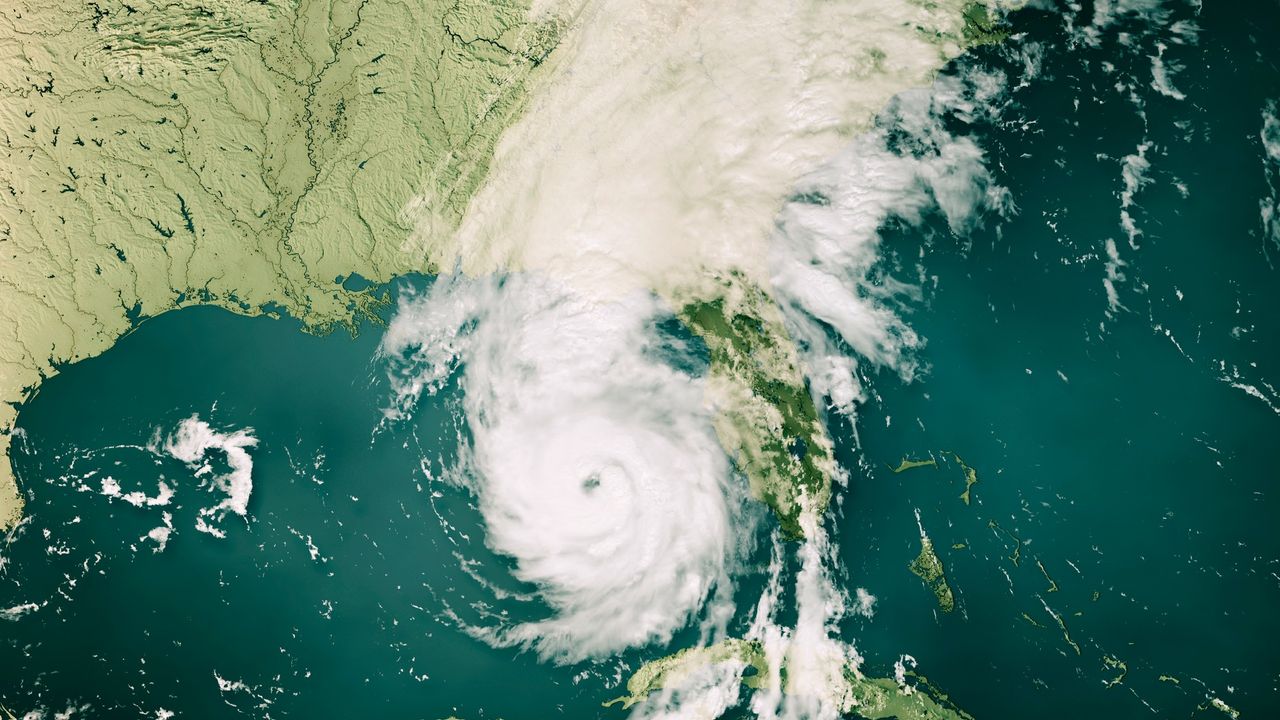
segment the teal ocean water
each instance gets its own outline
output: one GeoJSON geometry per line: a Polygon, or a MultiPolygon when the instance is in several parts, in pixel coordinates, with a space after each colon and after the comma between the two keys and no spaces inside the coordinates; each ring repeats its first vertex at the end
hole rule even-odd
{"type": "MultiPolygon", "coordinates": [[[[946,77],[1002,88],[974,108],[944,111],[947,131],[974,140],[1010,202],[958,235],[937,212],[918,223],[889,222],[876,272],[918,285],[892,306],[926,342],[914,355],[921,369],[911,381],[863,367],[868,395],[855,425],[833,416],[830,426],[849,484],[839,488],[828,525],[838,548],[837,584],[876,596],[873,616],[850,614],[839,627],[874,675],[889,676],[901,655],[976,718],[1277,717],[1280,713],[1280,542],[1274,449],[1280,434],[1280,227],[1266,213],[1280,204],[1280,3],[1127,2],[1015,14],[1016,37],[951,64],[946,77]],[[920,526],[932,537],[957,600],[948,614],[908,567],[919,551],[920,526]],[[894,472],[904,458],[936,463],[894,472]],[[965,503],[966,467],[977,475],[965,503]]],[[[14,713],[76,711],[75,717],[177,717],[621,718],[624,710],[600,707],[640,663],[697,641],[695,627],[677,634],[669,646],[633,649],[606,660],[559,665],[475,637],[488,618],[534,620],[546,608],[501,599],[534,591],[510,580],[511,560],[484,549],[486,528],[470,494],[444,481],[466,434],[457,379],[418,401],[411,420],[386,421],[392,391],[378,349],[384,326],[366,322],[357,335],[308,336],[293,322],[194,308],[149,320],[103,356],[66,368],[22,408],[13,458],[30,517],[0,548],[0,705],[14,713]],[[252,463],[252,491],[243,518],[200,481],[234,474],[238,432],[252,463]],[[195,416],[223,446],[188,464],[164,447],[195,416]]],[[[768,552],[764,519],[759,546],[735,579],[741,607],[758,599],[768,552]]],[[[880,122],[903,155],[932,152],[890,108],[880,122]]],[[[418,276],[385,288],[392,298],[434,282],[418,276]]]]}
{"type": "MultiPolygon", "coordinates": [[[[1032,12],[1019,17],[1023,47],[1041,44],[1043,74],[1015,94],[994,123],[969,127],[1018,205],[1016,214],[956,242],[939,222],[931,238],[910,227],[890,242],[906,267],[923,252],[925,298],[908,320],[925,338],[926,377],[908,385],[875,377],[876,401],[859,417],[861,450],[845,457],[861,466],[843,504],[842,548],[850,576],[879,592],[878,614],[855,631],[863,649],[909,648],[976,717],[1227,717],[1208,703],[1216,696],[1248,718],[1280,714],[1280,622],[1273,611],[1280,596],[1280,540],[1273,456],[1280,430],[1275,382],[1280,366],[1280,304],[1275,237],[1259,217],[1259,203],[1275,203],[1260,137],[1267,105],[1280,93],[1279,5],[1206,3],[1201,13],[1174,3],[1162,27],[1195,21],[1199,35],[1179,46],[1135,16],[1120,25],[1136,49],[1119,49],[1123,36],[1106,36],[1096,49],[1071,41],[1059,18],[1032,12]],[[933,600],[902,570],[914,555],[915,508],[941,553],[959,601],[955,617],[928,618],[933,600]],[[1131,247],[1122,224],[1125,158],[1141,154],[1150,163],[1128,209],[1141,234],[1131,247]],[[1107,237],[1120,245],[1119,309],[1110,310],[1104,280],[1107,237]],[[1181,99],[1152,90],[1152,59],[1160,53],[1181,68],[1172,80],[1181,99]],[[955,455],[978,472],[970,506],[958,500],[966,482],[955,455]],[[939,459],[939,467],[891,473],[902,457],[939,459]]],[[[1017,71],[980,50],[975,65],[1017,71]]]]}

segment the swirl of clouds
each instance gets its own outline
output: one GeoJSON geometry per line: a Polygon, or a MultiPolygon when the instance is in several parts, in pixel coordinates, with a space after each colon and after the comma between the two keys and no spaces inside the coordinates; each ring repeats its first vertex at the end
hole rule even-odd
{"type": "Polygon", "coordinates": [[[442,276],[424,295],[405,295],[381,345],[395,395],[391,416],[410,414],[424,392],[433,393],[458,368],[471,438],[455,477],[476,496],[491,549],[515,560],[514,578],[535,585],[551,616],[538,621],[468,630],[492,644],[534,647],[545,660],[574,662],[669,638],[711,602],[707,617],[726,619],[731,570],[752,534],[742,515],[745,493],[715,435],[702,381],[673,358],[691,352],[678,338],[662,337],[657,325],[671,314],[651,293],[635,293],[615,301],[591,301],[549,281],[520,275],[476,280],[442,276]]]}

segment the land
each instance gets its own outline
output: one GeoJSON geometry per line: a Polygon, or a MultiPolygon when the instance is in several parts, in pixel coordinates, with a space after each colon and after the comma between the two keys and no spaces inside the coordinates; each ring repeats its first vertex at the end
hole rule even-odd
{"type": "MultiPolygon", "coordinates": [[[[770,673],[763,647],[757,642],[738,639],[728,639],[712,645],[686,649],[644,664],[629,679],[626,686],[628,694],[603,703],[604,707],[618,706],[624,710],[642,702],[655,692],[678,689],[685,683],[719,665],[733,665],[743,669],[741,684],[750,689],[768,689],[770,673]]],[[[850,716],[872,720],[972,720],[970,715],[952,704],[947,696],[932,686],[927,679],[907,670],[906,675],[914,679],[914,684],[906,685],[889,678],[873,678],[865,676],[853,665],[841,673],[843,687],[833,689],[840,711],[850,716]]],[[[784,664],[779,673],[785,685],[786,669],[784,664]]]]}
{"type": "MultiPolygon", "coordinates": [[[[911,572],[919,577],[929,588],[934,594],[940,608],[945,614],[954,611],[955,601],[953,592],[947,580],[944,567],[934,548],[932,542],[921,525],[920,530],[921,550],[917,557],[910,563],[909,568],[911,572]]],[[[917,522],[919,522],[919,517],[917,512],[917,522]]]]}
{"type": "Polygon", "coordinates": [[[1007,39],[1010,34],[1010,30],[990,8],[981,2],[971,2],[963,10],[963,18],[964,24],[962,32],[965,42],[971,47],[983,45],[997,44],[1007,39]]]}
{"type": "Polygon", "coordinates": [[[759,688],[761,679],[769,672],[763,650],[759,643],[738,639],[728,639],[712,645],[684,649],[670,655],[645,663],[629,678],[626,687],[629,694],[602,703],[603,708],[618,705],[625,710],[645,700],[651,693],[667,688],[674,689],[698,672],[722,663],[738,663],[755,670],[753,674],[743,676],[743,684],[750,688],[759,688]]]}
{"type": "Polygon", "coordinates": [[[956,454],[952,452],[952,457],[964,472],[965,486],[960,498],[965,505],[969,505],[971,502],[972,487],[978,483],[977,471],[972,467],[968,465],[956,454]]]}
{"type": "Polygon", "coordinates": [[[913,469],[927,467],[936,467],[938,462],[934,459],[920,460],[915,460],[904,457],[896,467],[892,466],[890,468],[893,473],[901,473],[913,469]]]}
{"type": "MultiPolygon", "coordinates": [[[[532,91],[550,71],[552,53],[575,26],[578,3],[558,3],[559,14],[534,14],[523,0],[112,0],[70,5],[17,0],[0,9],[0,288],[0,529],[20,518],[22,500],[8,459],[19,407],[62,367],[102,353],[148,318],[191,305],[213,305],[244,315],[290,315],[314,333],[354,326],[383,300],[372,288],[405,273],[448,271],[458,264],[476,269],[524,269],[513,256],[453,240],[483,186],[490,182],[499,137],[525,115],[532,91]]],[[[683,266],[719,279],[719,290],[662,288],[715,353],[712,372],[727,399],[716,429],[761,499],[773,507],[789,536],[798,537],[799,498],[822,510],[830,494],[831,447],[776,307],[758,272],[739,274],[724,258],[697,258],[683,266]]],[[[874,73],[893,65],[909,84],[918,84],[955,53],[999,35],[987,2],[911,2],[922,48],[869,48],[874,73]]],[[[854,123],[866,123],[894,86],[875,83],[854,123]]],[[[765,227],[776,206],[754,200],[748,228],[765,227]]],[[[753,265],[749,244],[728,256],[753,265]]],[[[490,189],[508,204],[513,195],[500,183],[490,189]]],[[[831,134],[831,142],[845,142],[844,130],[831,134]]],[[[656,269],[637,267],[636,279],[656,269]]]]}
{"type": "Polygon", "coordinates": [[[723,284],[724,293],[711,299],[687,304],[680,315],[685,324],[705,341],[709,351],[711,380],[723,397],[730,398],[717,418],[716,429],[723,446],[730,450],[739,469],[749,478],[753,494],[773,509],[785,535],[793,540],[803,536],[799,518],[806,506],[820,510],[828,503],[834,464],[832,446],[799,365],[794,345],[789,339],[776,306],[763,291],[738,274],[732,274],[723,284]]]}
{"type": "Polygon", "coordinates": [[[8,457],[19,406],[61,367],[100,354],[146,319],[189,305],[210,304],[241,314],[289,314],[317,333],[353,325],[376,307],[381,298],[343,283],[356,276],[377,285],[403,273],[436,271],[409,238],[424,217],[442,233],[455,225],[486,172],[496,139],[522,109],[532,79],[565,28],[561,19],[530,20],[528,4],[516,0],[407,3],[388,0],[110,0],[67,4],[14,0],[0,8],[0,389],[0,530],[17,521],[22,503],[8,457]],[[423,207],[405,208],[407,200],[427,196],[423,207]]]}
{"type": "MultiPolygon", "coordinates": [[[[520,0],[397,2],[393,0],[109,0],[70,6],[15,0],[0,8],[0,295],[0,530],[19,520],[22,502],[7,456],[19,407],[64,366],[100,354],[147,319],[188,305],[214,305],[243,315],[290,315],[314,332],[353,327],[383,302],[372,287],[405,273],[450,270],[454,262],[486,268],[447,241],[488,179],[499,138],[525,111],[530,94],[574,18],[534,15],[520,0]]],[[[832,444],[762,272],[744,273],[710,255],[676,259],[713,282],[667,292],[683,321],[708,347],[719,410],[716,432],[759,498],[774,509],[786,537],[802,538],[801,513],[822,514],[829,500],[834,467],[832,444]]],[[[906,31],[927,41],[931,54],[871,46],[866,52],[870,76],[892,66],[917,85],[962,49],[1003,37],[985,3],[910,1],[941,19],[906,31]]],[[[855,666],[844,671],[849,711],[870,718],[969,718],[936,693],[903,689],[893,680],[864,678],[855,666]]],[[[625,708],[708,663],[738,661],[757,670],[743,681],[758,684],[764,661],[758,644],[735,640],[687,650],[643,666],[628,683],[625,708]]],[[[850,95],[865,99],[864,116],[829,133],[839,144],[901,87],[876,76],[850,95]]],[[[955,604],[939,560],[922,528],[922,552],[912,567],[934,590],[945,612],[955,604]]],[[[767,222],[777,208],[766,202],[723,203],[738,215],[749,206],[767,222]]],[[[734,242],[724,245],[734,262],[757,262],[734,242]]],[[[518,195],[495,186],[504,202],[518,195]]]]}
{"type": "Polygon", "coordinates": [[[908,672],[908,676],[916,678],[917,682],[914,686],[901,686],[894,679],[861,677],[860,673],[850,679],[853,699],[851,714],[855,717],[873,720],[972,720],[972,716],[952,703],[947,695],[934,688],[926,679],[908,672]]]}

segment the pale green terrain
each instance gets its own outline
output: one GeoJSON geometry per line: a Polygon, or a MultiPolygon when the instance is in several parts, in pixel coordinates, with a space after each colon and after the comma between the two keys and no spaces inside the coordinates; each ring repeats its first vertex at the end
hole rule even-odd
{"type": "Polygon", "coordinates": [[[486,170],[496,138],[522,106],[531,74],[558,40],[559,23],[529,23],[527,5],[520,2],[353,0],[138,0],[67,4],[13,0],[0,7],[0,406],[0,529],[17,521],[22,507],[7,456],[18,405],[61,366],[102,353],[139,321],[181,306],[210,303],[243,314],[285,312],[317,330],[348,324],[377,301],[369,294],[345,289],[340,282],[354,273],[375,283],[409,271],[426,271],[425,254],[405,248],[411,225],[403,204],[424,192],[433,199],[428,212],[445,226],[455,223],[486,170]]]}
{"type": "MultiPolygon", "coordinates": [[[[245,314],[285,313],[317,331],[351,323],[379,302],[369,292],[342,286],[353,274],[377,284],[407,272],[442,270],[432,265],[488,171],[497,139],[526,104],[532,75],[567,30],[567,19],[529,20],[529,7],[518,0],[462,0],[421,4],[388,0],[178,0],[137,0],[58,9],[20,3],[0,11],[0,129],[5,133],[0,214],[0,528],[16,522],[22,505],[7,459],[17,408],[60,366],[101,353],[142,320],[179,307],[207,303],[245,314]]],[[[833,468],[830,445],[777,308],[765,289],[732,272],[711,278],[711,290],[675,299],[682,318],[711,347],[712,381],[730,401],[716,423],[720,440],[750,480],[755,495],[773,508],[789,537],[800,537],[801,497],[818,514],[826,507],[833,468]]],[[[954,1],[938,16],[964,20],[952,31],[916,29],[938,47],[939,59],[981,39],[969,29],[986,8],[954,1]]]]}
{"type": "MultiPolygon", "coordinates": [[[[739,665],[744,668],[740,683],[748,689],[768,689],[769,666],[760,643],[734,639],[729,639],[713,645],[686,649],[644,664],[631,676],[626,685],[627,694],[604,703],[606,707],[618,705],[625,709],[644,701],[656,692],[675,689],[719,665],[739,665]]],[[[853,665],[842,670],[843,687],[835,689],[841,713],[872,720],[970,720],[971,716],[953,704],[946,695],[935,688],[925,679],[907,670],[903,685],[895,679],[866,677],[853,665]],[[909,686],[904,683],[907,675],[916,682],[909,686]]],[[[785,684],[786,665],[779,672],[785,684]]]]}
{"type": "Polygon", "coordinates": [[[830,441],[801,372],[795,348],[783,327],[781,315],[771,298],[736,273],[718,285],[719,295],[685,305],[680,316],[689,329],[700,336],[708,346],[712,380],[730,400],[717,418],[716,429],[720,441],[749,480],[753,494],[772,508],[787,537],[794,539],[804,536],[799,519],[807,500],[810,511],[821,511],[829,501],[834,464],[830,441]]]}
{"type": "Polygon", "coordinates": [[[944,568],[936,553],[931,539],[922,532],[921,537],[921,551],[917,557],[909,566],[911,572],[921,578],[934,594],[940,608],[944,612],[952,612],[955,607],[954,595],[947,581],[944,568]]]}
{"type": "MultiPolygon", "coordinates": [[[[288,314],[318,333],[370,316],[382,299],[344,283],[354,275],[376,284],[405,273],[449,270],[430,265],[431,245],[452,233],[486,176],[499,137],[525,107],[536,71],[566,31],[568,19],[530,20],[529,6],[519,0],[330,0],[110,0],[58,9],[19,0],[0,9],[0,185],[0,530],[18,521],[22,500],[7,458],[19,407],[60,367],[101,353],[143,320],[177,308],[205,303],[247,315],[288,314]]],[[[682,321],[708,344],[711,382],[725,403],[716,421],[716,432],[759,498],[774,510],[787,537],[801,538],[801,514],[820,515],[829,501],[834,465],[830,440],[801,371],[799,359],[768,290],[733,269],[709,274],[707,287],[672,297],[682,321]]],[[[739,662],[756,668],[745,684],[753,688],[767,665],[754,642],[728,640],[656,660],[633,676],[622,704],[634,704],[706,663],[739,662]]],[[[965,717],[932,692],[903,693],[895,681],[865,678],[852,666],[844,674],[843,703],[867,717],[965,717]]],[[[936,48],[938,64],[965,46],[1001,39],[984,6],[956,1],[939,10],[955,31],[914,29],[936,48]]],[[[920,574],[936,592],[947,583],[924,532],[920,574]]],[[[949,611],[950,588],[938,600],[949,611]]]]}

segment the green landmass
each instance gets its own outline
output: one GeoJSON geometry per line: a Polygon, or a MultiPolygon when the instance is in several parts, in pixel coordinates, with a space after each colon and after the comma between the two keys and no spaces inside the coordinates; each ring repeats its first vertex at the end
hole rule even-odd
{"type": "Polygon", "coordinates": [[[1076,641],[1074,641],[1066,624],[1061,614],[1051,609],[1049,605],[1041,599],[1042,604],[1047,614],[1052,617],[1060,629],[1065,641],[1074,651],[1078,656],[1082,654],[1081,648],[1076,641]]]}
{"type": "Polygon", "coordinates": [[[832,446],[800,368],[795,349],[783,326],[781,315],[774,301],[740,274],[734,272],[715,285],[714,291],[684,305],[679,315],[686,326],[706,343],[709,352],[711,384],[721,393],[716,428],[720,441],[749,480],[753,493],[774,511],[785,535],[793,540],[804,536],[799,518],[807,502],[815,517],[820,517],[829,502],[834,465],[832,446]]]}
{"type": "MultiPolygon", "coordinates": [[[[563,20],[528,21],[528,4],[517,0],[429,0],[419,3],[369,0],[109,0],[73,5],[11,0],[0,9],[0,125],[4,138],[0,199],[0,528],[17,520],[21,507],[7,455],[18,407],[63,366],[102,353],[139,323],[173,309],[205,303],[246,315],[290,315],[316,333],[353,325],[376,310],[383,298],[345,284],[356,276],[375,285],[407,272],[432,272],[403,203],[425,194],[434,230],[449,232],[484,177],[497,138],[520,112],[537,71],[564,31],[563,20]]],[[[680,317],[709,346],[712,378],[728,399],[719,412],[716,433],[789,537],[803,537],[800,516],[810,509],[819,517],[829,501],[834,463],[828,438],[775,304],[764,291],[735,273],[683,305],[680,317]]],[[[893,680],[868,678],[847,667],[853,715],[869,718],[960,720],[970,718],[923,680],[907,694],[893,680]]],[[[743,683],[754,688],[764,676],[759,644],[731,640],[646,663],[627,683],[628,695],[611,702],[627,707],[706,664],[736,660],[756,670],[743,683]]],[[[922,552],[912,565],[948,613],[955,605],[940,561],[922,530],[922,552]]],[[[972,45],[992,32],[966,10],[963,36],[972,45]]]]}
{"type": "Polygon", "coordinates": [[[904,457],[896,467],[890,466],[893,473],[901,473],[912,469],[924,467],[937,467],[937,461],[931,458],[926,460],[915,460],[904,457]]]}
{"type": "Polygon", "coordinates": [[[1218,697],[1214,697],[1209,701],[1209,706],[1214,708],[1225,714],[1234,720],[1238,720],[1242,714],[1237,710],[1218,697]]]}
{"type": "MultiPolygon", "coordinates": [[[[959,498],[968,506],[971,501],[971,489],[978,481],[976,470],[967,464],[956,454],[942,451],[944,457],[949,454],[960,467],[964,474],[965,488],[959,498]]],[[[914,459],[907,457],[903,457],[897,466],[889,466],[890,470],[896,474],[923,467],[938,467],[938,462],[935,458],[921,459],[914,459]]]]}
{"type": "Polygon", "coordinates": [[[881,678],[847,677],[851,686],[851,693],[855,703],[850,710],[853,717],[873,720],[973,720],[971,715],[954,705],[945,693],[940,693],[928,683],[927,679],[909,672],[908,675],[917,678],[917,684],[904,691],[894,679],[881,678]]]}
{"type": "Polygon", "coordinates": [[[528,3],[517,0],[130,0],[69,3],[10,0],[0,7],[0,371],[0,529],[20,517],[21,501],[7,456],[18,407],[63,366],[101,353],[145,319],[182,307],[206,303],[247,315],[290,314],[315,333],[350,326],[373,311],[381,298],[342,285],[354,275],[376,284],[411,271],[431,272],[425,252],[409,243],[414,222],[404,206],[412,197],[428,196],[423,213],[443,232],[454,226],[486,172],[496,139],[522,108],[535,71],[559,39],[561,21],[528,21],[528,3]]]}
{"type": "Polygon", "coordinates": [[[1023,542],[1018,536],[999,525],[995,520],[989,520],[988,526],[992,531],[998,535],[1003,535],[1014,541],[1014,546],[1009,558],[1015,567],[1020,566],[1020,555],[1023,542]]]}
{"type": "MultiPolygon", "coordinates": [[[[385,299],[368,289],[410,271],[434,273],[429,244],[452,231],[487,172],[496,140],[521,111],[541,68],[572,18],[530,18],[526,0],[109,0],[80,4],[12,0],[0,8],[0,270],[0,529],[18,520],[22,504],[7,456],[19,408],[61,367],[102,353],[141,322],[174,309],[203,303],[247,315],[292,315],[314,333],[355,326],[385,299]]],[[[683,305],[682,319],[712,347],[712,374],[732,398],[722,407],[716,430],[761,499],[774,509],[788,537],[799,538],[802,503],[821,513],[829,499],[833,452],[775,305],[765,292],[734,273],[716,291],[696,293],[683,305]]],[[[964,21],[933,32],[943,59],[997,32],[985,5],[954,3],[964,21]]]]}
{"type": "Polygon", "coordinates": [[[1036,557],[1036,563],[1049,585],[1045,592],[1051,593],[1059,591],[1059,587],[1055,580],[1050,576],[1042,562],[1036,557]]]}
{"type": "Polygon", "coordinates": [[[1010,36],[1010,31],[1007,25],[984,2],[971,2],[962,11],[963,23],[962,36],[967,47],[1001,43],[1010,36]]]}
{"type": "MultiPolygon", "coordinates": [[[[945,614],[954,611],[955,604],[953,592],[946,578],[943,564],[937,555],[931,540],[921,526],[920,530],[921,550],[918,556],[910,563],[909,568],[911,572],[921,578],[934,594],[940,608],[945,614]]],[[[917,522],[919,517],[917,512],[917,522]]]]}
{"type": "MultiPolygon", "coordinates": [[[[698,672],[720,663],[733,662],[745,665],[749,674],[743,674],[742,684],[749,689],[767,689],[769,668],[760,643],[738,639],[729,639],[706,647],[689,648],[644,664],[630,677],[626,685],[627,694],[602,703],[604,707],[618,706],[625,710],[647,699],[652,693],[666,689],[676,689],[698,672]]],[[[843,712],[850,716],[867,720],[972,720],[971,716],[951,703],[950,699],[931,685],[926,678],[908,672],[917,682],[904,690],[893,678],[867,678],[855,666],[848,666],[841,672],[846,686],[838,689],[843,712]]],[[[785,685],[786,669],[785,664],[779,672],[785,685]]]]}
{"type": "Polygon", "coordinates": [[[977,484],[978,480],[976,470],[967,464],[956,454],[952,452],[952,457],[960,466],[964,473],[965,483],[965,487],[960,497],[965,505],[969,505],[971,501],[971,493],[973,485],[977,484]]]}
{"type": "MultiPolygon", "coordinates": [[[[952,43],[962,51],[985,45],[999,44],[1012,36],[1012,27],[1005,17],[1008,12],[1022,8],[1027,4],[1027,0],[971,0],[967,2],[962,1],[955,3],[955,9],[959,11],[961,23],[953,30],[945,30],[917,25],[915,30],[931,41],[937,43],[952,43]]],[[[930,9],[937,7],[940,0],[909,0],[914,4],[930,9]]]]}
{"type": "Polygon", "coordinates": [[[1128,671],[1128,667],[1126,662],[1112,655],[1106,655],[1102,659],[1104,669],[1113,670],[1117,671],[1117,676],[1103,682],[1105,687],[1110,688],[1115,686],[1121,683],[1127,675],[1128,671]]]}
{"type": "Polygon", "coordinates": [[[644,700],[653,692],[667,688],[675,688],[697,671],[723,662],[738,662],[754,669],[754,674],[743,676],[743,684],[750,688],[757,688],[762,679],[767,676],[768,668],[762,648],[759,643],[738,639],[728,639],[710,646],[687,648],[670,655],[645,663],[629,679],[626,686],[628,694],[602,703],[604,707],[619,705],[625,710],[644,700]]]}

